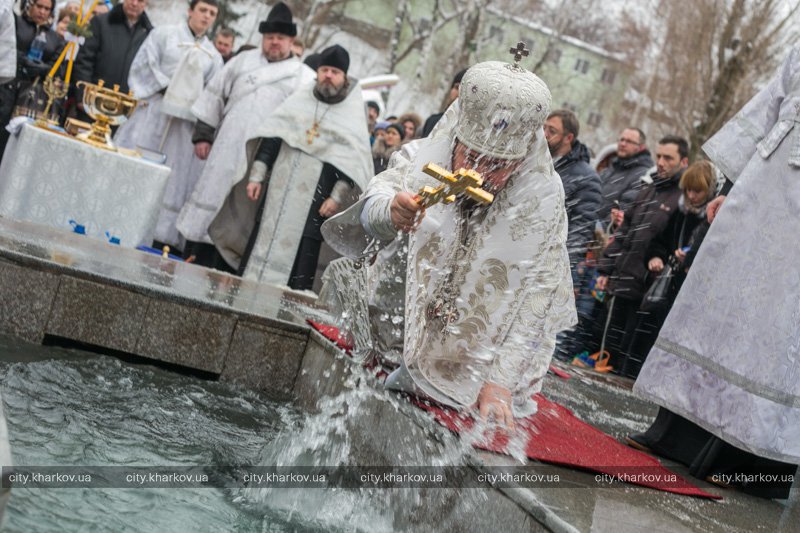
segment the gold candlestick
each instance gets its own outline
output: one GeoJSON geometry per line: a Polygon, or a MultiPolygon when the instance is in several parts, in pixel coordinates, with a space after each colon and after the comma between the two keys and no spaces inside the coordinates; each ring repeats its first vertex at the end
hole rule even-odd
{"type": "Polygon", "coordinates": [[[56,98],[60,99],[67,95],[68,85],[64,84],[60,78],[46,77],[43,83],[43,87],[48,97],[47,104],[43,113],[36,121],[35,125],[39,127],[46,128],[50,124],[58,125],[58,122],[49,120],[49,116],[50,110],[56,98]]]}

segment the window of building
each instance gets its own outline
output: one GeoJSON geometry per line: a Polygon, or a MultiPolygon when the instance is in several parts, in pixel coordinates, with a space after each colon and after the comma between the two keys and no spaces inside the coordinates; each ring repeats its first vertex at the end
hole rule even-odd
{"type": "Polygon", "coordinates": [[[591,112],[588,117],[587,122],[587,124],[593,127],[597,127],[601,125],[602,119],[602,114],[594,112],[591,112]]]}
{"type": "Polygon", "coordinates": [[[615,70],[607,68],[603,70],[601,77],[601,81],[610,85],[614,83],[616,76],[616,72],[615,70]]]}
{"type": "Polygon", "coordinates": [[[587,73],[590,65],[588,61],[583,59],[577,59],[574,69],[574,70],[582,73],[585,74],[587,73]]]}
{"type": "Polygon", "coordinates": [[[562,50],[555,48],[550,48],[547,53],[546,60],[548,62],[558,65],[562,56],[562,50]]]}
{"type": "Polygon", "coordinates": [[[534,50],[535,46],[535,41],[533,38],[524,36],[520,36],[517,41],[513,43],[513,47],[516,48],[516,42],[523,42],[525,46],[525,48],[532,52],[534,50]]]}

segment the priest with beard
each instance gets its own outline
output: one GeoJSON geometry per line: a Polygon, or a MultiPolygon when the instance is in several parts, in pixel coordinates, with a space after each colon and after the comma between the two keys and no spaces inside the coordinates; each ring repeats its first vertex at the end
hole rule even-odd
{"type": "Polygon", "coordinates": [[[327,243],[347,257],[333,262],[326,270],[322,301],[338,303],[345,327],[359,349],[367,342],[366,358],[374,353],[385,366],[397,366],[385,381],[388,389],[399,390],[458,409],[477,407],[481,415],[513,429],[514,418],[530,416],[538,409],[532,395],[540,390],[554,350],[556,334],[575,323],[576,316],[566,244],[567,226],[563,186],[554,168],[542,127],[550,108],[550,90],[537,76],[515,64],[491,61],[471,66],[461,81],[458,100],[449,108],[429,137],[411,142],[393,157],[391,167],[374,178],[359,202],[325,223],[321,229],[327,243]],[[451,172],[472,168],[483,176],[483,188],[495,196],[487,206],[465,196],[424,208],[417,193],[424,187],[437,187],[442,184],[421,170],[431,162],[451,172]],[[386,361],[384,347],[396,348],[400,355],[394,365],[386,361]]]}
{"type": "Polygon", "coordinates": [[[283,103],[247,144],[249,167],[240,172],[223,205],[209,227],[209,233],[219,254],[216,266],[260,282],[287,286],[296,290],[312,290],[322,239],[320,228],[322,222],[354,202],[372,175],[372,163],[363,98],[357,80],[347,76],[350,61],[348,51],[335,44],[319,54],[316,81],[300,88],[283,103]]]}

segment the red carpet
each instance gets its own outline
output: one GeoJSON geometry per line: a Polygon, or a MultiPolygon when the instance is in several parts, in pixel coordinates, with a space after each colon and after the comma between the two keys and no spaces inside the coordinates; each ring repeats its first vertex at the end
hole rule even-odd
{"type": "MultiPolygon", "coordinates": [[[[534,460],[607,474],[626,482],[678,494],[715,499],[722,498],[703,491],[685,479],[666,468],[655,458],[624,445],[608,435],[575,417],[572,411],[537,394],[538,412],[531,417],[517,421],[519,431],[525,431],[530,436],[526,450],[527,456],[534,460]]],[[[474,421],[471,416],[412,398],[412,403],[421,409],[430,412],[441,425],[457,433],[472,427],[474,421]]],[[[316,323],[309,320],[309,324],[327,338],[337,343],[340,348],[346,351],[350,348],[340,339],[337,328],[316,323]]],[[[509,438],[505,435],[496,435],[492,442],[481,445],[481,449],[504,454],[509,438]]]]}

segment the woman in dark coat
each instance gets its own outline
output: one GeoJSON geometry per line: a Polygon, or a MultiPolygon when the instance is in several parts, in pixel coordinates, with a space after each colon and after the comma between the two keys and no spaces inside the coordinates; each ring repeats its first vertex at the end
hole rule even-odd
{"type": "Polygon", "coordinates": [[[64,40],[51,28],[55,5],[55,0],[21,0],[20,7],[21,15],[15,15],[17,59],[17,71],[15,79],[0,86],[0,160],[4,151],[9,135],[5,127],[11,119],[14,108],[20,96],[24,94],[37,78],[42,79],[46,76],[59,56],[65,44],[64,40]],[[40,61],[28,58],[28,54],[32,44],[40,33],[44,34],[46,41],[40,61]]]}
{"type": "Polygon", "coordinates": [[[666,299],[655,304],[644,300],[641,305],[638,323],[627,350],[628,356],[623,364],[621,373],[627,377],[636,378],[646,357],[653,345],[686,276],[690,264],[697,252],[708,227],[706,216],[706,206],[715,197],[716,187],[715,170],[708,161],[699,161],[690,166],[681,177],[679,185],[682,192],[676,209],[670,217],[665,228],[651,240],[646,253],[649,276],[653,281],[661,274],[667,264],[674,264],[672,281],[666,299]]]}

